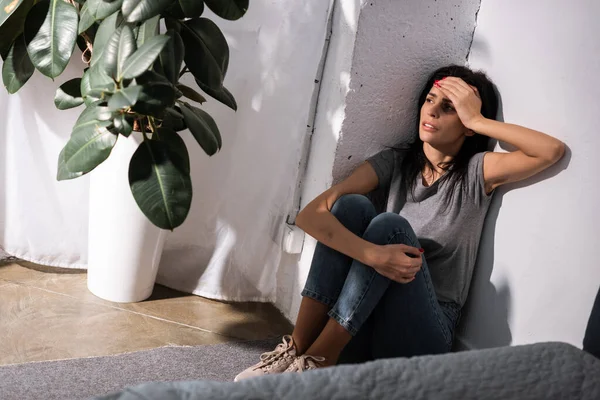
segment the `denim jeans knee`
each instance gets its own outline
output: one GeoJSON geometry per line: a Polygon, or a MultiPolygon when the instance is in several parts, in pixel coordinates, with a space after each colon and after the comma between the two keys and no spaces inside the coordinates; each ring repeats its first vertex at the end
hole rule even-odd
{"type": "MultiPolygon", "coordinates": [[[[333,318],[354,336],[365,322],[375,308],[390,285],[391,280],[380,274],[371,267],[363,264],[358,261],[354,261],[350,269],[338,300],[328,315],[333,318]]],[[[363,236],[365,240],[379,245],[396,244],[403,244],[418,247],[418,241],[412,228],[406,219],[396,214],[390,213],[383,213],[372,219],[363,236]]]]}
{"type": "Polygon", "coordinates": [[[348,194],[340,197],[334,204],[331,210],[331,212],[345,227],[357,235],[361,236],[373,218],[377,217],[377,213],[373,204],[368,198],[362,195],[352,194],[348,194]]]}
{"type": "Polygon", "coordinates": [[[403,217],[394,213],[386,212],[379,215],[372,220],[363,237],[366,240],[377,244],[384,245],[392,243],[401,243],[416,247],[420,247],[417,236],[409,222],[403,217]]]}
{"type": "MultiPolygon", "coordinates": [[[[335,304],[344,284],[353,260],[349,257],[320,243],[317,243],[308,277],[302,295],[316,300],[331,307],[335,304]]],[[[333,206],[331,212],[346,228],[358,236],[362,236],[372,220],[377,214],[374,206],[368,198],[362,195],[350,194],[340,197],[333,206]]]]}

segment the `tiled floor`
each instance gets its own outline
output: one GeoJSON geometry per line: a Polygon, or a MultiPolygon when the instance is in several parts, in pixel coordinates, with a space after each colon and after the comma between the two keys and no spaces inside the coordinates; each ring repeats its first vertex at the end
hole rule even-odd
{"type": "Polygon", "coordinates": [[[238,340],[255,340],[269,338],[291,332],[292,326],[272,305],[260,303],[223,303],[176,291],[157,285],[151,298],[143,302],[123,304],[109,302],[96,297],[87,290],[85,272],[44,267],[24,262],[0,265],[0,365],[26,362],[116,354],[170,345],[196,345],[213,344],[238,340]]]}

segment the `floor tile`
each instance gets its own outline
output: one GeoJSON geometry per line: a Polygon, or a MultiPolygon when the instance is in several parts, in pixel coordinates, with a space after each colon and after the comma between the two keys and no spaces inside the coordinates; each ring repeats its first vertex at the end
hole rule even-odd
{"type": "Polygon", "coordinates": [[[214,301],[198,296],[190,295],[157,285],[152,297],[144,302],[119,305],[125,309],[175,321],[225,335],[242,339],[255,340],[273,337],[291,333],[293,327],[289,322],[272,304],[264,303],[233,303],[214,301]]]}
{"type": "Polygon", "coordinates": [[[170,289],[157,284],[152,296],[147,301],[136,303],[113,303],[94,296],[87,288],[85,271],[52,268],[24,262],[7,266],[0,267],[0,279],[21,283],[46,290],[71,296],[81,300],[120,308],[138,313],[168,320],[239,339],[256,340],[291,333],[293,327],[289,322],[271,303],[231,303],[215,301],[170,289]]]}
{"type": "Polygon", "coordinates": [[[6,364],[57,359],[84,357],[115,354],[170,345],[196,345],[220,343],[231,340],[223,336],[209,333],[116,308],[85,301],[20,284],[9,283],[3,286],[0,295],[0,364],[6,364]]]}
{"type": "Polygon", "coordinates": [[[23,261],[19,261],[19,263],[13,263],[6,265],[0,267],[0,279],[11,282],[23,284],[55,292],[69,295],[83,299],[87,290],[86,279],[86,271],[84,270],[47,267],[23,261]]]}

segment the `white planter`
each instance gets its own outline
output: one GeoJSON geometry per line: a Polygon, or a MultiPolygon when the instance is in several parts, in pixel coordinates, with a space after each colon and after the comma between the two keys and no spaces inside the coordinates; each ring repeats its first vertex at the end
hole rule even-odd
{"type": "Polygon", "coordinates": [[[141,134],[134,132],[127,138],[120,136],[109,158],[91,173],[89,223],[88,266],[88,289],[96,296],[114,302],[137,302],[148,298],[152,293],[164,244],[166,232],[150,223],[139,209],[132,195],[128,181],[128,170],[131,157],[142,141],[141,134]]]}

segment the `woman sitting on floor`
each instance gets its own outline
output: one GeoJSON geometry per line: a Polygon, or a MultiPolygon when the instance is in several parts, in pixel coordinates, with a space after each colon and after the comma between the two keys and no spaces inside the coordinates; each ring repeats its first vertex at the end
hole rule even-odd
{"type": "Polygon", "coordinates": [[[299,227],[318,240],[295,328],[274,351],[263,354],[260,362],[239,374],[236,380],[273,373],[308,370],[344,362],[361,362],[375,359],[451,352],[455,329],[468,293],[484,221],[494,190],[499,186],[528,178],[546,169],[562,158],[565,146],[561,141],[542,133],[519,126],[496,121],[498,101],[493,85],[485,74],[455,65],[436,70],[428,80],[419,98],[420,116],[413,143],[404,149],[388,149],[376,155],[358,167],[350,177],[321,194],[300,213],[296,222],[299,227]],[[487,151],[489,138],[512,144],[518,150],[508,153],[487,151]],[[365,195],[380,193],[387,199],[386,213],[381,213],[365,195]]]}

